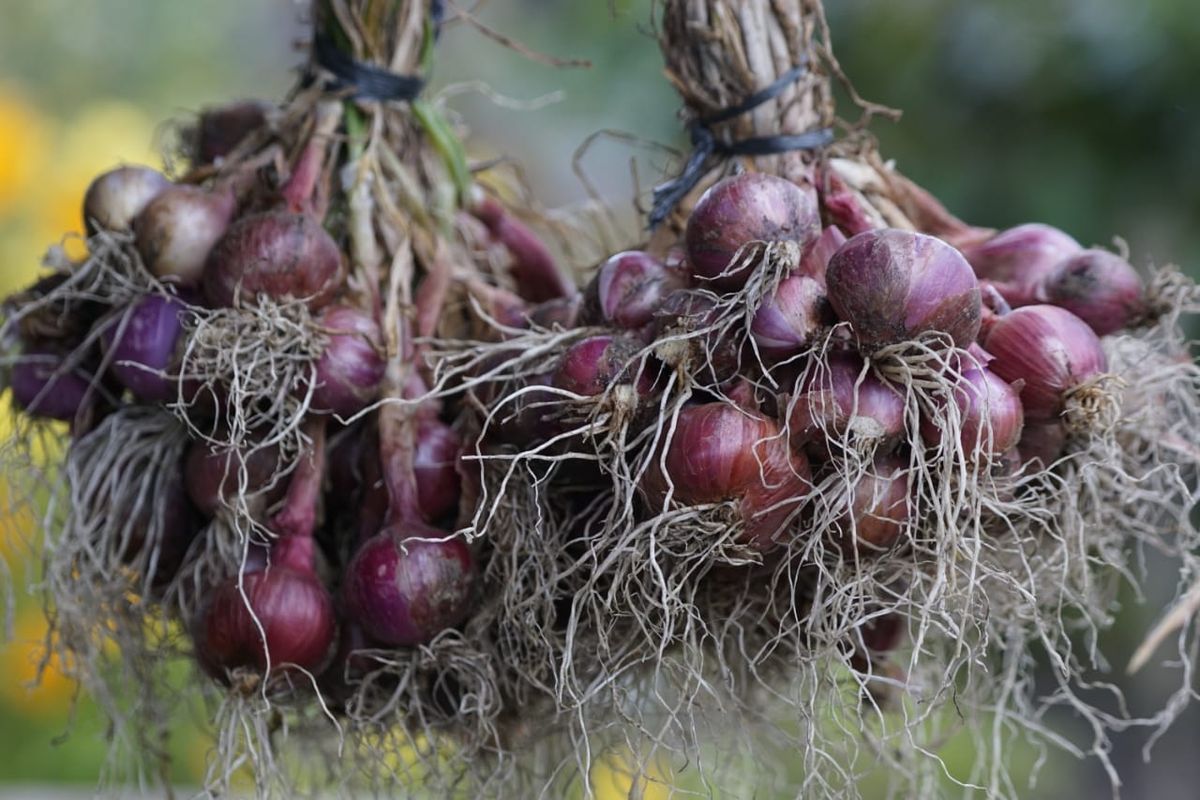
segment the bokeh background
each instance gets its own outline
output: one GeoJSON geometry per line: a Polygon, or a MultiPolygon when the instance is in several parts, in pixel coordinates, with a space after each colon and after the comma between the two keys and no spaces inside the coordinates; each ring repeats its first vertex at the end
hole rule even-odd
{"type": "MultiPolygon", "coordinates": [[[[1200,269],[1200,15],[1190,0],[826,0],[838,56],[864,97],[906,110],[902,122],[875,124],[884,153],[971,223],[1000,227],[1037,219],[1060,226],[1086,243],[1110,244],[1115,233],[1125,238],[1138,265],[1173,262],[1200,269]]],[[[305,6],[291,0],[206,0],[201,4],[152,0],[0,0],[0,295],[29,281],[46,246],[80,229],[79,203],[91,176],[120,161],[159,163],[174,134],[171,124],[206,104],[242,97],[279,97],[294,79],[305,6]]],[[[432,90],[453,89],[447,103],[473,131],[478,152],[513,155],[545,205],[578,205],[588,197],[572,162],[588,135],[605,128],[681,149],[685,143],[651,30],[650,0],[490,0],[479,9],[479,18],[541,52],[592,61],[591,69],[556,69],[522,58],[460,23],[447,28],[432,90]]],[[[45,627],[37,600],[23,589],[37,574],[14,543],[31,520],[8,519],[0,547],[17,566],[14,638],[0,647],[0,795],[31,791],[14,786],[65,786],[86,794],[101,768],[103,723],[84,699],[69,721],[73,687],[50,667],[38,688],[30,688],[45,627]]],[[[1144,731],[1117,736],[1113,750],[1130,798],[1190,799],[1200,796],[1200,716],[1189,711],[1156,746],[1152,767],[1143,762],[1144,731]]],[[[1161,609],[1177,576],[1155,563],[1147,598],[1127,597],[1105,644],[1136,713],[1159,708],[1177,672],[1161,665],[1127,681],[1120,665],[1161,609]]],[[[604,199],[631,217],[635,194],[653,184],[670,161],[663,150],[616,136],[598,139],[578,161],[604,199]]],[[[1107,783],[1097,766],[1065,757],[1052,760],[1032,797],[1108,797],[1107,783]]],[[[196,782],[208,745],[191,719],[180,719],[172,742],[181,783],[196,782]]],[[[598,789],[621,797],[618,779],[598,789]]],[[[950,758],[969,761],[969,749],[950,753],[950,758]]],[[[1051,722],[1068,730],[1075,721],[1062,717],[1051,722]]]]}

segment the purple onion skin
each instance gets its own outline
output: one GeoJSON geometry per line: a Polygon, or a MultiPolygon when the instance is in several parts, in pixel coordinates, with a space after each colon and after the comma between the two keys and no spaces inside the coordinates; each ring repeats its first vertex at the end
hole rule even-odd
{"type": "Polygon", "coordinates": [[[193,288],[200,284],[207,259],[214,246],[228,229],[236,208],[236,199],[229,189],[208,190],[192,185],[174,185],[159,193],[135,219],[133,225],[137,247],[148,270],[162,281],[193,288]]]}
{"type": "Polygon", "coordinates": [[[1085,321],[1100,337],[1128,327],[1146,314],[1147,309],[1142,280],[1134,268],[1124,259],[1105,250],[1088,248],[1064,260],[1044,279],[1038,295],[1040,301],[1066,309],[1085,321]]]}
{"type": "Polygon", "coordinates": [[[338,246],[320,224],[307,215],[278,211],[270,211],[243,217],[232,225],[210,254],[204,276],[204,292],[210,303],[217,307],[232,307],[237,299],[252,304],[261,292],[277,300],[291,299],[304,300],[311,310],[318,310],[333,301],[345,277],[345,268],[338,246]]]}
{"type": "MultiPolygon", "coordinates": [[[[954,390],[953,396],[961,415],[961,425],[958,434],[963,450],[968,460],[986,462],[997,458],[1017,445],[1021,437],[1024,421],[1024,413],[1018,393],[1013,387],[987,368],[977,368],[964,371],[954,390]]],[[[945,433],[927,418],[922,421],[921,434],[927,444],[933,446],[942,440],[945,433]]]]}
{"type": "Polygon", "coordinates": [[[803,251],[820,236],[821,230],[819,211],[815,194],[785,179],[763,173],[744,173],[724,179],[710,187],[699,200],[688,221],[685,236],[687,259],[700,285],[722,291],[735,291],[743,286],[749,277],[751,268],[747,267],[726,273],[737,252],[748,243],[791,241],[798,243],[803,251]]]}
{"type": "Polygon", "coordinates": [[[804,254],[799,269],[800,273],[816,280],[824,287],[828,265],[833,255],[847,240],[846,235],[838,228],[834,226],[828,226],[822,232],[820,236],[804,254]]]}
{"type": "Polygon", "coordinates": [[[911,513],[910,485],[905,462],[893,454],[876,458],[871,471],[864,474],[850,491],[849,510],[833,524],[831,532],[844,553],[852,553],[855,549],[864,554],[882,551],[894,545],[902,533],[911,513]]]}
{"type": "Polygon", "coordinates": [[[55,348],[43,345],[33,345],[27,347],[12,368],[9,379],[14,403],[31,416],[68,421],[75,419],[90,395],[94,395],[91,389],[94,379],[79,367],[65,369],[67,359],[55,348]]]}
{"type": "Polygon", "coordinates": [[[896,229],[866,231],[848,240],[831,259],[826,276],[829,299],[839,318],[849,323],[863,348],[869,351],[916,339],[924,334],[937,332],[947,335],[956,347],[965,347],[977,338],[981,321],[981,298],[978,283],[970,266],[958,251],[935,237],[896,229]]]}
{"type": "Polygon", "coordinates": [[[1042,421],[1030,421],[1024,427],[1017,449],[1021,464],[1039,463],[1042,469],[1054,464],[1064,452],[1068,437],[1067,429],[1059,420],[1044,420],[1042,421]]]}
{"type": "Polygon", "coordinates": [[[83,220],[88,234],[94,234],[100,229],[112,231],[130,231],[134,220],[154,198],[171,186],[170,181],[158,171],[145,166],[127,165],[105,172],[93,180],[86,192],[83,205],[83,220]]]}
{"type": "Polygon", "coordinates": [[[682,408],[675,423],[675,430],[662,458],[656,458],[642,485],[653,513],[660,510],[669,490],[676,502],[686,505],[736,501],[744,526],[741,538],[744,543],[766,553],[777,545],[785,524],[798,505],[786,501],[801,498],[811,490],[810,466],[804,455],[791,450],[774,420],[720,402],[682,408]]]}
{"type": "Polygon", "coordinates": [[[600,268],[585,290],[581,320],[584,325],[605,325],[627,330],[637,330],[651,322],[663,299],[674,290],[687,287],[685,277],[681,271],[669,269],[664,263],[644,251],[626,251],[612,256],[600,268]]]}
{"type": "MultiPolygon", "coordinates": [[[[232,451],[213,452],[207,443],[196,441],[189,446],[184,463],[184,481],[188,496],[197,509],[209,517],[214,516],[238,492],[240,461],[232,451]]],[[[254,450],[244,457],[247,476],[246,492],[251,495],[266,486],[279,467],[277,447],[273,445],[254,450]]]]}
{"type": "Polygon", "coordinates": [[[990,239],[965,250],[964,255],[970,263],[979,279],[992,281],[1028,297],[1022,305],[1032,302],[1032,293],[1046,275],[1050,274],[1060,262],[1074,255],[1083,249],[1079,242],[1061,230],[1045,224],[1028,223],[1000,232],[990,239]]]}
{"type": "Polygon", "coordinates": [[[273,564],[265,569],[243,575],[241,589],[236,575],[216,588],[196,627],[195,638],[196,658],[206,672],[219,681],[227,681],[227,671],[244,666],[263,673],[269,665],[276,670],[285,664],[291,664],[319,675],[332,657],[336,639],[336,620],[331,596],[313,572],[303,572],[283,564],[273,564]],[[265,638],[260,632],[258,624],[262,625],[265,638]]]}
{"type": "Polygon", "coordinates": [[[179,298],[149,293],[131,305],[121,317],[111,323],[102,336],[110,361],[110,372],[140,400],[151,403],[162,403],[176,399],[178,392],[178,381],[168,373],[176,364],[177,351],[188,306],[179,298]]]}
{"type": "Polygon", "coordinates": [[[445,538],[445,532],[407,522],[387,528],[364,543],[346,568],[343,594],[347,615],[361,626],[368,636],[387,646],[415,646],[429,642],[441,632],[462,622],[470,611],[476,576],[476,567],[470,550],[461,538],[432,541],[410,537],[445,538]]]}
{"type": "Polygon", "coordinates": [[[342,416],[350,416],[360,411],[376,399],[386,366],[382,353],[381,335],[378,326],[370,316],[359,310],[348,306],[335,305],[324,308],[318,324],[329,334],[329,341],[316,366],[316,384],[311,401],[315,410],[329,412],[342,416]]]}
{"type": "Polygon", "coordinates": [[[1032,420],[1055,420],[1063,413],[1064,393],[1107,370],[1107,360],[1098,337],[1087,324],[1065,309],[1047,305],[1032,305],[1017,309],[996,320],[989,333],[984,347],[994,356],[991,370],[1011,385],[1023,380],[1020,397],[1026,418],[1032,420]]]}
{"type": "Polygon", "coordinates": [[[822,456],[829,452],[831,441],[843,439],[850,433],[863,438],[876,440],[881,444],[899,440],[905,432],[905,400],[895,389],[882,382],[869,371],[861,377],[864,362],[854,354],[834,353],[829,356],[827,368],[811,373],[802,384],[789,416],[789,428],[792,446],[822,456]]]}
{"type": "Polygon", "coordinates": [[[832,322],[832,315],[823,286],[815,279],[799,273],[794,273],[783,280],[774,293],[766,298],[756,312],[749,329],[760,355],[769,362],[776,362],[804,352],[811,344],[816,334],[832,322]]]}
{"type": "Polygon", "coordinates": [[[271,106],[262,101],[241,101],[206,109],[200,114],[195,133],[194,164],[199,165],[211,164],[231,153],[243,139],[265,125],[271,106]]]}
{"type": "Polygon", "coordinates": [[[619,336],[601,335],[579,341],[571,346],[563,356],[551,380],[554,386],[573,393],[586,396],[599,396],[613,385],[634,382],[636,374],[636,388],[639,394],[646,395],[651,391],[653,383],[651,378],[635,358],[640,348],[631,341],[619,336]]]}

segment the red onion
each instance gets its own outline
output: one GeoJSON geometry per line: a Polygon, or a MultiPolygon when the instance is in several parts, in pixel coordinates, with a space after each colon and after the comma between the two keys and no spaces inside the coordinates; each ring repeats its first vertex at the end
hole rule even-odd
{"type": "Polygon", "coordinates": [[[369,636],[389,646],[414,646],[428,642],[442,631],[460,623],[469,613],[476,572],[473,558],[464,540],[420,523],[411,522],[389,526],[363,544],[346,568],[342,592],[348,615],[358,623],[369,636]]]}
{"type": "Polygon", "coordinates": [[[710,295],[702,291],[676,290],[666,298],[656,313],[653,325],[654,337],[659,343],[654,352],[663,361],[673,367],[686,367],[690,373],[706,381],[721,383],[737,374],[740,362],[740,344],[730,336],[721,336],[718,330],[708,331],[702,334],[694,333],[715,325],[718,316],[717,301],[710,295]],[[679,336],[687,336],[682,339],[672,339],[679,336]]]}
{"type": "Polygon", "coordinates": [[[137,300],[106,328],[102,337],[110,360],[110,370],[117,380],[143,402],[160,403],[174,400],[178,393],[178,378],[169,374],[169,370],[177,366],[177,351],[187,307],[183,301],[174,297],[153,293],[137,300]]]}
{"type": "Polygon", "coordinates": [[[774,421],[725,403],[716,402],[682,408],[677,418],[674,432],[662,455],[656,454],[652,469],[648,471],[643,484],[652,511],[658,511],[670,488],[677,503],[689,505],[735,501],[742,525],[741,542],[765,553],[778,544],[785,524],[797,509],[797,501],[812,491],[808,460],[801,454],[793,452],[774,421]]]}
{"type": "Polygon", "coordinates": [[[750,266],[732,270],[734,257],[742,247],[753,242],[794,241],[805,250],[820,234],[820,218],[814,193],[785,179],[763,173],[742,173],[722,180],[710,187],[701,197],[688,220],[685,236],[687,258],[695,276],[721,291],[735,291],[744,285],[751,272],[750,266]]]}
{"type": "Polygon", "coordinates": [[[334,305],[323,310],[318,323],[329,336],[329,340],[316,365],[316,384],[312,400],[314,409],[348,417],[360,411],[376,399],[385,368],[379,327],[370,315],[349,306],[334,305]]]}
{"type": "Polygon", "coordinates": [[[1066,427],[1060,420],[1029,421],[1025,425],[1017,447],[1021,464],[1027,464],[1036,461],[1040,462],[1042,468],[1046,468],[1055,463],[1065,450],[1068,434],[1066,427]]]}
{"type": "Polygon", "coordinates": [[[837,226],[827,226],[819,237],[804,254],[799,268],[799,272],[818,281],[824,287],[827,268],[832,257],[847,240],[846,236],[837,226]]]}
{"type": "MultiPolygon", "coordinates": [[[[961,426],[958,434],[964,453],[969,461],[987,461],[998,457],[1016,445],[1021,436],[1024,417],[1023,409],[1016,389],[987,368],[966,369],[953,387],[953,396],[960,413],[961,426]]],[[[921,433],[927,444],[936,445],[947,434],[932,419],[924,418],[921,427],[921,433]]]]}
{"type": "Polygon", "coordinates": [[[189,185],[174,185],[162,191],[142,210],[133,223],[137,246],[147,269],[162,281],[195,288],[200,284],[210,252],[229,226],[236,208],[236,197],[229,187],[211,190],[189,185]]]}
{"type": "Polygon", "coordinates": [[[204,292],[214,306],[232,306],[238,298],[244,303],[253,303],[260,293],[277,300],[302,300],[314,311],[332,302],[344,281],[345,269],[338,246],[322,226],[309,215],[282,211],[267,211],[243,217],[232,225],[210,254],[204,276],[204,292]]]}
{"type": "Polygon", "coordinates": [[[1124,259],[1105,250],[1089,249],[1080,252],[1062,261],[1043,280],[1037,297],[1043,302],[1066,309],[1084,321],[1101,337],[1129,326],[1145,315],[1147,309],[1142,281],[1135,269],[1124,259]]]}
{"type": "Polygon", "coordinates": [[[967,248],[963,253],[974,269],[977,276],[995,283],[1011,305],[1018,306],[1037,302],[1035,298],[1037,288],[1045,276],[1054,270],[1059,263],[1082,250],[1082,246],[1071,236],[1053,227],[1036,222],[1008,229],[981,243],[967,248]]]}
{"type": "Polygon", "coordinates": [[[70,421],[76,418],[88,398],[94,394],[92,385],[96,379],[80,366],[67,366],[75,360],[65,355],[57,348],[43,344],[33,344],[26,347],[11,369],[9,379],[14,403],[31,416],[70,421]]]}
{"type": "Polygon", "coordinates": [[[828,453],[830,442],[841,443],[848,437],[855,440],[885,443],[898,440],[905,431],[905,400],[895,389],[881,381],[869,371],[863,374],[863,361],[855,355],[835,352],[829,355],[827,369],[814,368],[802,384],[789,414],[789,428],[792,445],[797,448],[804,448],[815,454],[828,453]]]}
{"type": "Polygon", "coordinates": [[[185,484],[188,496],[199,510],[209,516],[215,515],[219,509],[228,505],[228,501],[241,489],[245,494],[252,495],[263,489],[272,479],[279,469],[278,447],[274,446],[256,447],[248,452],[239,454],[233,450],[214,451],[207,443],[198,441],[190,444],[184,463],[185,484]],[[239,472],[244,466],[246,487],[239,487],[239,472]]]}
{"type": "Polygon", "coordinates": [[[650,393],[653,383],[651,377],[635,357],[640,349],[637,344],[623,337],[608,335],[599,335],[582,340],[572,345],[563,356],[552,378],[553,385],[567,391],[586,396],[598,396],[615,384],[636,382],[637,393],[644,395],[650,393]]]}
{"type": "Polygon", "coordinates": [[[784,279],[773,294],[766,297],[756,312],[749,329],[760,354],[769,362],[780,361],[803,352],[809,347],[817,333],[832,322],[831,313],[824,289],[818,280],[796,272],[784,279]]]}
{"type": "Polygon", "coordinates": [[[302,457],[291,478],[284,507],[271,521],[271,528],[280,536],[272,546],[268,566],[257,570],[251,565],[243,575],[230,577],[215,590],[209,604],[203,610],[194,631],[197,659],[214,678],[226,679],[230,670],[245,667],[261,672],[290,664],[318,675],[332,658],[336,642],[336,621],[332,598],[316,575],[314,531],[325,457],[325,420],[317,417],[307,425],[312,437],[312,451],[302,457]]]}
{"type": "Polygon", "coordinates": [[[1104,373],[1107,368],[1107,360],[1098,337],[1082,320],[1064,309],[1046,305],[1034,305],[1017,309],[996,320],[984,345],[994,358],[990,369],[1012,385],[1023,380],[1020,397],[1026,417],[1032,420],[1049,420],[1058,418],[1064,411],[1065,395],[1085,382],[1104,373]]]}
{"type": "Polygon", "coordinates": [[[849,490],[846,513],[833,523],[830,531],[843,551],[849,553],[856,549],[863,553],[877,552],[891,547],[901,535],[911,513],[909,476],[906,462],[893,455],[883,455],[876,459],[870,471],[863,474],[849,490]]]}
{"type": "Polygon", "coordinates": [[[965,347],[976,338],[980,325],[980,291],[970,265],[953,247],[931,236],[895,229],[865,231],[848,240],[831,259],[826,276],[829,299],[839,317],[849,323],[861,346],[871,351],[918,338],[923,334],[935,332],[945,334],[957,347],[965,347]]]}
{"type": "Polygon", "coordinates": [[[83,205],[83,215],[86,231],[94,234],[97,230],[130,231],[134,220],[151,201],[171,185],[170,181],[158,171],[144,166],[129,165],[116,168],[102,174],[93,180],[86,192],[83,205]]]}
{"type": "Polygon", "coordinates": [[[248,135],[263,127],[272,108],[269,104],[258,101],[246,100],[206,109],[200,113],[194,136],[193,160],[196,165],[210,164],[230,154],[248,135]]]}
{"type": "MultiPolygon", "coordinates": [[[[441,519],[457,507],[461,492],[461,478],[458,467],[463,448],[461,439],[452,428],[434,417],[424,417],[416,421],[416,440],[413,455],[413,468],[416,485],[418,509],[423,519],[431,522],[441,519]]],[[[389,494],[382,477],[377,446],[363,450],[361,468],[365,490],[360,509],[360,530],[372,534],[382,528],[389,504],[389,494]]],[[[378,445],[378,440],[373,438],[372,443],[378,445]]]]}
{"type": "Polygon", "coordinates": [[[644,251],[626,251],[612,256],[600,268],[584,292],[584,303],[582,313],[582,325],[609,325],[619,328],[633,330],[643,327],[652,320],[656,311],[666,296],[676,289],[686,288],[686,281],[682,272],[668,268],[660,261],[644,251]]]}

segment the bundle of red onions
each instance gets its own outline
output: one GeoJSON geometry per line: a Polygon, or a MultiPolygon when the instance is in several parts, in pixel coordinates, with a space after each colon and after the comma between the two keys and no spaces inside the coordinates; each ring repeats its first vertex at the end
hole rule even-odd
{"type": "MultiPolygon", "coordinates": [[[[730,753],[803,760],[804,795],[851,785],[862,757],[824,722],[911,710],[874,727],[898,780],[933,786],[931,739],[949,698],[971,724],[987,713],[1045,728],[1030,672],[1041,648],[1055,650],[1060,702],[1100,730],[1111,723],[1081,692],[1086,663],[1070,646],[1074,626],[1106,624],[1113,575],[1135,577],[1123,554],[1150,543],[1177,556],[1189,576],[1200,535],[1188,522],[1200,445],[1200,383],[1181,336],[1128,261],[1040,223],[997,232],[964,224],[855,137],[807,150],[834,123],[830,58],[820,4],[665,0],[661,25],[668,73],[706,132],[688,173],[658,194],[661,224],[646,241],[589,260],[595,271],[577,283],[539,232],[538,216],[471,171],[451,127],[432,104],[355,97],[344,64],[414,72],[428,64],[441,4],[337,0],[314,4],[318,35],[308,76],[284,108],[245,102],[205,112],[186,139],[190,172],[171,179],[148,167],[122,166],[96,178],[83,200],[90,254],[6,301],[2,340],[14,346],[6,383],[25,418],[17,444],[54,432],[65,442],[62,486],[31,485],[67,512],[44,516],[56,641],[111,716],[149,752],[170,699],[160,664],[179,654],[197,666],[194,683],[220,700],[210,791],[221,792],[248,758],[264,793],[293,790],[278,749],[353,739],[339,788],[407,789],[388,765],[407,757],[428,791],[546,795],[615,733],[648,762],[697,763],[710,793],[728,777],[707,763],[705,735],[735,737],[730,753]],[[111,675],[146,689],[132,716],[118,703],[111,675]],[[735,719],[769,726],[752,748],[735,719]],[[104,637],[122,653],[111,671],[104,637]],[[189,637],[149,635],[158,623],[189,637]]],[[[987,763],[988,790],[1009,789],[1002,767],[987,763]]]]}

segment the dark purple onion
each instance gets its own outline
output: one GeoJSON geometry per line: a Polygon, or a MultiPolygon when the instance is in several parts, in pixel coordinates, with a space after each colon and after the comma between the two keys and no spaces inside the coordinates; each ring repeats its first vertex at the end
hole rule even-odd
{"type": "Polygon", "coordinates": [[[1047,305],[1033,305],[1019,308],[996,320],[984,345],[994,358],[990,369],[1012,385],[1023,380],[1020,397],[1026,417],[1032,420],[1055,420],[1063,413],[1065,394],[1107,370],[1107,360],[1098,337],[1082,320],[1064,309],[1047,305]]]}
{"type": "MultiPolygon", "coordinates": [[[[1021,437],[1024,418],[1023,410],[1017,391],[988,368],[967,369],[953,388],[953,396],[960,413],[961,425],[957,432],[965,455],[969,461],[987,461],[997,458],[1015,446],[1021,437]]],[[[921,433],[927,444],[934,446],[948,434],[932,419],[922,419],[921,433]]]]}
{"type": "Polygon", "coordinates": [[[599,396],[615,384],[636,382],[637,393],[644,395],[652,390],[653,380],[636,358],[640,349],[637,344],[623,337],[608,335],[600,335],[581,340],[570,347],[563,356],[552,378],[553,385],[566,391],[585,396],[599,396]]]}
{"type": "Polygon", "coordinates": [[[863,372],[863,361],[856,355],[835,352],[830,354],[826,368],[813,367],[802,383],[789,413],[789,430],[793,447],[806,449],[815,456],[829,453],[829,443],[840,443],[846,439],[875,442],[882,444],[899,440],[905,431],[905,400],[895,389],[879,380],[870,370],[863,372]]]}
{"type": "Polygon", "coordinates": [[[312,400],[314,409],[349,417],[360,411],[376,399],[386,366],[382,351],[382,343],[379,328],[372,317],[360,310],[347,306],[335,305],[324,308],[318,323],[330,338],[316,365],[316,384],[312,400]]]}
{"type": "Polygon", "coordinates": [[[268,668],[268,656],[272,670],[279,670],[286,663],[318,675],[331,660],[336,642],[336,619],[331,597],[312,569],[312,539],[306,538],[308,554],[306,563],[303,555],[293,557],[281,552],[299,543],[287,538],[278,541],[272,549],[270,566],[243,575],[240,587],[238,576],[232,576],[214,590],[193,631],[196,659],[213,678],[226,681],[230,670],[249,668],[261,673],[268,668]]]}
{"type": "Polygon", "coordinates": [[[204,291],[209,301],[216,307],[231,307],[239,297],[243,303],[254,303],[260,293],[277,300],[304,300],[310,309],[316,310],[330,303],[340,289],[345,276],[345,268],[337,244],[319,223],[307,215],[282,211],[269,211],[243,217],[233,224],[212,250],[204,274],[204,291]]]}
{"type": "Polygon", "coordinates": [[[626,251],[612,256],[599,269],[585,290],[581,323],[587,325],[604,325],[630,330],[639,329],[651,321],[664,298],[674,290],[687,287],[685,277],[681,271],[670,269],[657,259],[644,251],[626,251]]]}
{"type": "Polygon", "coordinates": [[[206,442],[196,441],[189,446],[184,465],[185,484],[188,496],[198,509],[208,516],[212,516],[239,492],[239,472],[244,465],[246,472],[246,486],[242,487],[245,494],[252,495],[260,491],[272,480],[279,468],[278,448],[274,446],[258,447],[243,455],[235,455],[236,451],[228,450],[214,451],[206,442]]]}
{"type": "Polygon", "coordinates": [[[152,403],[161,403],[176,399],[178,392],[177,376],[170,375],[170,370],[177,366],[177,353],[188,305],[176,297],[152,293],[137,300],[119,317],[110,323],[102,336],[110,363],[110,372],[140,400],[152,403]]]}
{"type": "Polygon", "coordinates": [[[1025,424],[1017,448],[1022,465],[1036,461],[1044,468],[1053,465],[1064,452],[1068,438],[1068,433],[1064,424],[1055,418],[1051,420],[1030,421],[1025,424]]]}
{"type": "Polygon", "coordinates": [[[927,333],[944,333],[956,347],[965,347],[976,338],[980,328],[981,310],[980,290],[970,266],[958,251],[935,237],[896,229],[866,231],[848,240],[831,259],[826,275],[829,300],[840,319],[849,323],[863,348],[870,351],[916,339],[927,333]]]}
{"type": "Polygon", "coordinates": [[[364,543],[347,566],[342,590],[347,616],[359,624],[369,637],[389,646],[414,646],[426,643],[443,631],[462,622],[470,611],[476,576],[476,567],[470,550],[461,537],[448,538],[445,532],[409,521],[385,529],[364,543]]]}
{"type": "Polygon", "coordinates": [[[817,279],[796,272],[784,279],[773,294],[766,297],[756,312],[749,329],[761,356],[769,362],[777,362],[802,353],[810,346],[816,334],[832,322],[832,315],[823,286],[817,279]]]}
{"type": "Polygon", "coordinates": [[[910,486],[907,464],[895,455],[883,455],[876,458],[871,470],[862,475],[850,489],[847,501],[847,511],[832,524],[830,532],[844,552],[850,553],[856,549],[862,553],[878,552],[889,548],[898,540],[911,513],[910,486]]]}
{"type": "MultiPolygon", "coordinates": [[[[462,441],[454,430],[434,416],[424,416],[416,420],[416,441],[413,456],[413,467],[419,513],[426,520],[432,522],[442,518],[457,507],[461,494],[460,458],[463,450],[462,441]]],[[[363,495],[359,508],[359,530],[371,535],[380,529],[388,512],[389,496],[383,480],[379,456],[379,442],[372,436],[370,442],[364,442],[361,465],[363,495]]]]}
{"type": "Polygon", "coordinates": [[[677,418],[673,435],[661,457],[657,455],[643,482],[643,488],[652,512],[659,512],[670,488],[675,502],[686,506],[735,501],[743,527],[741,542],[763,552],[773,549],[781,540],[786,522],[798,510],[797,502],[811,491],[811,475],[807,458],[791,449],[774,420],[725,403],[716,402],[682,408],[677,418]]]}
{"type": "Polygon", "coordinates": [[[93,234],[99,229],[114,231],[130,231],[134,220],[151,201],[171,185],[170,181],[158,171],[145,166],[127,165],[106,172],[95,178],[87,189],[83,205],[83,218],[86,230],[93,234]]]}
{"type": "Polygon", "coordinates": [[[230,154],[247,136],[263,127],[272,108],[269,104],[260,101],[246,100],[206,109],[201,112],[195,131],[193,160],[196,165],[210,164],[230,154]]]}
{"type": "Polygon", "coordinates": [[[710,187],[701,197],[688,220],[685,236],[687,258],[695,277],[704,285],[723,291],[734,291],[745,285],[751,271],[749,266],[730,271],[735,256],[742,247],[753,242],[767,243],[793,241],[800,245],[802,251],[820,236],[821,228],[815,193],[785,179],[763,173],[745,173],[724,179],[710,187]]]}
{"type": "Polygon", "coordinates": [[[1079,252],[1059,263],[1051,273],[1046,276],[1040,288],[1039,300],[1066,309],[1085,321],[1100,337],[1128,327],[1146,314],[1147,307],[1142,280],[1136,271],[1126,260],[1115,254],[1101,249],[1090,249],[1079,252]]]}
{"type": "Polygon", "coordinates": [[[142,210],[133,223],[137,247],[148,270],[162,281],[193,288],[200,284],[210,252],[229,227],[236,208],[236,198],[228,187],[211,190],[189,185],[174,185],[161,192],[142,210]]]}
{"type": "Polygon", "coordinates": [[[538,304],[529,310],[527,316],[530,323],[539,327],[547,329],[559,328],[565,330],[573,328],[577,326],[582,304],[582,295],[576,294],[570,297],[551,299],[538,304]]]}
{"type": "Polygon", "coordinates": [[[14,403],[31,416],[70,421],[76,418],[88,397],[94,395],[92,388],[94,379],[82,366],[67,366],[73,359],[66,356],[58,349],[48,345],[34,344],[26,347],[11,369],[9,379],[14,403]]]}

